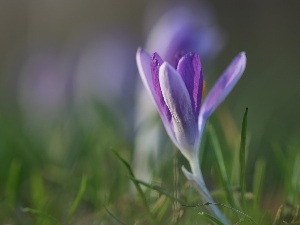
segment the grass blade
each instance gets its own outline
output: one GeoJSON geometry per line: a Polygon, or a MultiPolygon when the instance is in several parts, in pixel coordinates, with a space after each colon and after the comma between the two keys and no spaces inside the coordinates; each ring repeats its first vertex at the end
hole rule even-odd
{"type": "Polygon", "coordinates": [[[41,175],[37,170],[33,170],[31,173],[30,178],[31,191],[33,206],[34,204],[34,208],[38,209],[42,209],[44,206],[47,200],[46,199],[46,195],[45,193],[43,180],[41,175]]]}
{"type": "Polygon", "coordinates": [[[6,196],[6,200],[7,208],[9,209],[13,209],[15,203],[17,192],[18,182],[20,174],[21,168],[21,164],[19,161],[15,160],[11,162],[11,163],[9,171],[8,178],[6,185],[5,192],[6,196]]]}
{"type": "Polygon", "coordinates": [[[138,182],[136,182],[135,177],[132,169],[128,162],[123,158],[116,152],[114,150],[112,151],[116,156],[124,165],[127,169],[131,177],[135,179],[131,179],[133,182],[140,196],[141,197],[145,207],[148,213],[149,218],[150,218],[153,224],[154,220],[151,213],[145,196],[144,193],[141,188],[138,182]]]}
{"type": "Polygon", "coordinates": [[[279,220],[280,220],[283,208],[283,204],[282,206],[281,204],[277,211],[273,224],[274,225],[275,225],[279,224],[279,220]]]}
{"type": "MultiPolygon", "coordinates": [[[[167,192],[163,189],[160,187],[156,185],[152,185],[147,183],[143,181],[138,180],[134,178],[130,177],[130,179],[146,187],[159,192],[159,193],[164,195],[169,198],[180,203],[183,207],[192,208],[210,205],[214,205],[226,208],[231,210],[237,214],[241,214],[242,215],[252,222],[252,223],[257,225],[259,224],[255,221],[248,215],[239,210],[221,203],[208,203],[210,202],[198,204],[193,205],[189,205],[187,204],[182,200],[176,198],[171,194],[167,192]]],[[[213,217],[211,218],[213,218],[219,222],[219,224],[223,224],[218,220],[213,217]]]]}
{"type": "Polygon", "coordinates": [[[68,213],[68,217],[72,216],[76,210],[83,196],[86,189],[87,179],[84,175],[81,180],[81,182],[79,190],[76,197],[73,202],[70,208],[68,213]]]}
{"type": "Polygon", "coordinates": [[[232,190],[231,191],[229,180],[227,174],[224,160],[219,142],[217,138],[216,133],[213,127],[211,125],[207,127],[210,134],[209,136],[210,136],[213,147],[217,161],[218,166],[221,177],[222,182],[226,192],[227,198],[231,206],[236,207],[236,205],[234,201],[232,190]]]}
{"type": "Polygon", "coordinates": [[[261,196],[262,192],[263,182],[265,176],[266,164],[264,160],[261,159],[257,161],[255,165],[254,177],[253,188],[254,201],[253,203],[254,211],[256,211],[261,210],[257,207],[260,207],[261,203],[261,196]]]}
{"type": "Polygon", "coordinates": [[[178,199],[171,194],[166,191],[160,187],[156,185],[152,185],[140,180],[136,179],[133,177],[129,177],[129,179],[130,179],[134,182],[142,185],[146,187],[156,191],[163,195],[164,195],[171,199],[180,203],[181,204],[185,204],[182,200],[178,199]]]}
{"type": "Polygon", "coordinates": [[[198,207],[210,205],[214,205],[226,208],[231,210],[237,214],[241,214],[242,215],[252,222],[253,224],[260,225],[248,215],[245,213],[239,210],[234,208],[221,203],[212,203],[206,202],[208,203],[204,203],[193,205],[184,205],[182,206],[189,207],[198,207]]]}
{"type": "Polygon", "coordinates": [[[125,223],[124,223],[120,220],[111,212],[109,210],[105,205],[104,207],[105,209],[108,214],[116,221],[120,224],[123,225],[125,225],[125,223]]]}
{"type": "Polygon", "coordinates": [[[50,224],[57,224],[59,225],[60,223],[59,221],[52,216],[51,216],[46,213],[42,212],[42,211],[30,208],[23,208],[22,210],[23,212],[33,214],[33,215],[47,219],[47,220],[53,222],[50,224]]]}
{"type": "Polygon", "coordinates": [[[198,214],[205,217],[211,221],[218,225],[224,225],[224,224],[214,217],[204,212],[199,212],[198,214]]]}
{"type": "Polygon", "coordinates": [[[240,158],[239,156],[240,162],[240,178],[241,196],[242,208],[245,209],[245,205],[246,205],[245,201],[246,185],[245,172],[246,156],[245,152],[246,140],[247,124],[247,120],[248,108],[246,108],[243,119],[242,126],[241,136],[240,151],[240,158]]]}

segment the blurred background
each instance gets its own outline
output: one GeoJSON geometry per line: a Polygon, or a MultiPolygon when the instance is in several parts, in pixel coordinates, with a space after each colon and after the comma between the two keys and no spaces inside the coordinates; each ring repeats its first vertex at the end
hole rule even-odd
{"type": "MultiPolygon", "coordinates": [[[[96,155],[90,152],[111,148],[121,150],[129,160],[134,161],[133,151],[137,134],[137,121],[141,117],[141,108],[149,106],[138,103],[141,83],[136,67],[135,54],[138,47],[142,46],[151,51],[162,44],[165,34],[153,31],[160,17],[174,6],[183,5],[183,1],[141,1],[135,0],[121,1],[39,0],[1,0],[0,5],[0,156],[1,191],[9,189],[4,181],[10,178],[8,174],[16,170],[19,175],[15,186],[17,198],[24,195],[24,187],[29,187],[27,175],[34,180],[36,171],[49,182],[53,182],[58,175],[63,176],[56,167],[70,168],[69,171],[83,173],[83,171],[98,182],[95,187],[101,186],[103,179],[108,179],[107,175],[90,175],[88,171],[108,170],[107,161],[101,156],[90,159],[96,155]]],[[[285,180],[282,167],[277,166],[278,154],[274,154],[274,149],[279,148],[284,157],[292,160],[300,151],[300,135],[300,78],[300,24],[300,3],[296,1],[222,1],[212,0],[187,2],[185,4],[192,9],[195,21],[202,23],[201,30],[210,34],[203,38],[201,48],[209,48],[207,54],[204,50],[199,54],[203,60],[203,70],[208,90],[238,52],[245,51],[247,56],[247,66],[244,75],[232,92],[211,119],[217,130],[222,146],[227,149],[236,148],[239,141],[242,119],[246,107],[249,107],[248,122],[248,148],[247,174],[251,176],[258,158],[266,161],[266,181],[272,182],[269,188],[274,189],[285,180]]],[[[32,200],[25,198],[17,203],[24,206],[32,200]]],[[[118,179],[116,173],[112,179],[118,179]]],[[[7,201],[5,196],[0,201],[7,201]]],[[[248,183],[253,183],[250,177],[248,183]]]]}

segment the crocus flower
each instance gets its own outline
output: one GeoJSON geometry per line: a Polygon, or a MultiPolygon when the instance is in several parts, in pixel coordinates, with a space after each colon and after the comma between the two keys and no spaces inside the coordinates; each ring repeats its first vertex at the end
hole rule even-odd
{"type": "MultiPolygon", "coordinates": [[[[210,64],[220,51],[224,45],[226,39],[223,33],[218,27],[213,9],[207,4],[190,4],[186,2],[176,3],[173,2],[163,10],[161,3],[157,9],[153,4],[153,9],[148,12],[149,16],[146,21],[147,39],[145,45],[145,49],[150,52],[158,51],[162,59],[175,68],[179,60],[179,56],[192,51],[198,53],[201,57],[202,62],[210,64]]],[[[157,111],[153,104],[149,104],[151,99],[143,85],[137,85],[136,125],[137,129],[135,140],[134,165],[136,177],[146,180],[150,180],[151,175],[150,170],[153,166],[149,159],[154,159],[157,165],[168,155],[161,152],[169,142],[164,137],[164,131],[162,126],[158,120],[154,120],[157,116],[157,111]],[[152,145],[144,145],[150,141],[152,145]]]]}
{"type": "MultiPolygon", "coordinates": [[[[212,113],[230,92],[244,72],[246,64],[246,57],[244,51],[237,55],[213,87],[205,99],[202,104],[204,84],[201,64],[199,55],[195,53],[188,53],[179,58],[178,63],[173,67],[167,62],[162,60],[160,56],[155,52],[152,56],[141,48],[137,52],[136,56],[138,69],[145,87],[149,92],[157,108],[167,132],[173,142],[186,158],[189,162],[191,167],[191,174],[183,166],[183,171],[188,180],[193,182],[200,194],[206,202],[214,202],[205,185],[201,171],[199,167],[198,154],[201,137],[207,120],[212,113]]],[[[214,215],[225,224],[229,224],[226,218],[215,205],[211,205],[210,208],[214,215]]]]}
{"type": "Polygon", "coordinates": [[[197,157],[201,136],[206,122],[209,117],[230,92],[244,72],[246,61],[246,57],[244,51],[237,55],[210,91],[202,104],[203,92],[203,79],[201,62],[198,54],[194,53],[189,53],[184,55],[180,58],[176,67],[171,66],[168,62],[163,61],[160,56],[155,52],[152,56],[141,48],[137,52],[136,56],[138,69],[143,82],[146,88],[149,92],[156,106],[168,134],[174,143],[186,158],[190,161],[197,157]]]}

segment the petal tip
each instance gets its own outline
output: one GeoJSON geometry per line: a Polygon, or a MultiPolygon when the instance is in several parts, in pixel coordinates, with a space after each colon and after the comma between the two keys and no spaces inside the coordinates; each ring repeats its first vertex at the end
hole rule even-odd
{"type": "Polygon", "coordinates": [[[147,65],[151,57],[150,54],[141,47],[140,46],[137,50],[136,56],[136,60],[139,67],[140,64],[141,68],[144,62],[145,62],[147,65]]]}
{"type": "Polygon", "coordinates": [[[199,54],[193,52],[189,52],[187,53],[180,57],[180,58],[178,62],[179,65],[180,63],[188,58],[192,59],[193,60],[199,61],[200,63],[200,58],[199,54]]]}
{"type": "Polygon", "coordinates": [[[170,73],[170,71],[172,68],[172,66],[166,62],[163,62],[160,67],[159,70],[159,76],[164,76],[170,73]]]}
{"type": "Polygon", "coordinates": [[[246,54],[247,53],[243,52],[241,54],[241,60],[243,65],[243,69],[245,69],[247,60],[246,54]]]}
{"type": "Polygon", "coordinates": [[[136,59],[138,62],[141,56],[142,51],[143,51],[141,47],[138,47],[137,50],[136,55],[136,59]]]}
{"type": "Polygon", "coordinates": [[[240,68],[240,71],[242,74],[245,69],[247,60],[246,53],[243,51],[239,53],[235,58],[233,65],[234,65],[238,68],[240,68]]]}
{"type": "Polygon", "coordinates": [[[138,47],[137,49],[136,56],[137,59],[141,58],[142,54],[144,54],[145,51],[144,50],[142,47],[138,47]]]}
{"type": "Polygon", "coordinates": [[[140,53],[144,50],[143,49],[142,47],[138,47],[137,50],[137,54],[142,54],[140,53]]]}
{"type": "Polygon", "coordinates": [[[243,64],[246,64],[247,56],[246,58],[246,53],[247,52],[243,51],[239,53],[240,60],[243,62],[245,63],[243,64]]]}

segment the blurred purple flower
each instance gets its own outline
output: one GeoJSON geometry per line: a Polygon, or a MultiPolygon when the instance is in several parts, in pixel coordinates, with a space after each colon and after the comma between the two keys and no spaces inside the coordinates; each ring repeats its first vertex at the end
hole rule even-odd
{"type": "Polygon", "coordinates": [[[134,110],[135,86],[137,75],[136,65],[134,60],[136,49],[132,43],[133,38],[123,32],[122,40],[118,31],[105,35],[99,34],[93,29],[81,31],[72,37],[57,52],[56,48],[44,47],[37,52],[32,50],[26,60],[22,69],[19,81],[19,99],[22,112],[25,116],[29,126],[45,127],[46,131],[53,127],[54,122],[60,123],[65,121],[66,117],[78,116],[78,122],[88,129],[98,129],[99,109],[105,108],[116,122],[116,128],[120,130],[126,140],[131,142],[134,134],[134,110]],[[119,62],[116,67],[115,61],[119,62]]]}
{"type": "Polygon", "coordinates": [[[163,15],[154,25],[147,39],[146,49],[150,52],[158,51],[163,59],[174,67],[178,63],[179,57],[173,57],[183,55],[189,52],[195,52],[199,54],[202,59],[209,60],[215,57],[222,48],[225,41],[224,36],[215,24],[213,12],[208,5],[194,6],[185,4],[187,5],[177,5],[163,15]]]}
{"type": "Polygon", "coordinates": [[[237,55],[210,91],[202,105],[201,104],[203,93],[203,83],[202,68],[199,55],[195,53],[189,53],[182,56],[175,67],[171,66],[168,62],[162,60],[160,56],[155,52],[152,56],[142,49],[138,49],[136,57],[138,69],[143,82],[155,103],[168,134],[174,143],[186,158],[190,160],[198,156],[198,152],[200,141],[205,124],[208,118],[229,93],[243,74],[246,64],[246,57],[244,52],[237,55]]]}
{"type": "Polygon", "coordinates": [[[69,66],[61,61],[61,56],[51,51],[40,51],[38,52],[32,52],[25,62],[21,72],[19,83],[19,96],[21,109],[31,125],[35,125],[39,126],[50,125],[55,121],[62,117],[62,115],[66,112],[68,99],[68,86],[70,75],[69,66]]]}
{"type": "Polygon", "coordinates": [[[129,34],[122,32],[122,39],[119,31],[104,35],[92,34],[88,36],[88,41],[84,40],[84,47],[81,51],[74,76],[74,101],[77,112],[81,114],[80,118],[86,123],[92,125],[98,124],[95,120],[99,115],[97,108],[97,104],[104,106],[110,110],[112,116],[116,119],[120,129],[127,140],[132,141],[134,126],[134,108],[135,88],[137,73],[135,63],[132,59],[135,55],[135,49],[132,43],[133,39],[129,34]]]}

